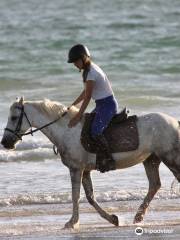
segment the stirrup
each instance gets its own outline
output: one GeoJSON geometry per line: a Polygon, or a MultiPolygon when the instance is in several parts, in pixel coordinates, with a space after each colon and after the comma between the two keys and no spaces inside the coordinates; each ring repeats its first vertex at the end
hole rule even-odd
{"type": "Polygon", "coordinates": [[[96,165],[96,169],[102,173],[107,172],[112,170],[116,170],[116,162],[112,159],[104,163],[104,161],[100,163],[97,163],[96,165]]]}

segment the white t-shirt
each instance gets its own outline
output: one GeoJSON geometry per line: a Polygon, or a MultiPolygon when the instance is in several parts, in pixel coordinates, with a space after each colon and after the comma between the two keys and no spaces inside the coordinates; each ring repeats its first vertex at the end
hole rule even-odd
{"type": "Polygon", "coordinates": [[[91,80],[95,81],[95,83],[92,94],[92,98],[95,100],[97,100],[105,98],[109,96],[113,95],[113,91],[111,87],[110,83],[106,75],[99,66],[98,67],[95,63],[91,63],[89,72],[88,73],[86,79],[86,81],[91,80]]]}

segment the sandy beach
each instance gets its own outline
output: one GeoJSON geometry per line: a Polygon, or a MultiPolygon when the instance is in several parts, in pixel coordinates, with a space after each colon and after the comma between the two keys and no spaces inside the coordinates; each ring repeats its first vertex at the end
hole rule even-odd
{"type": "Polygon", "coordinates": [[[71,239],[75,240],[80,239],[157,239],[172,239],[176,240],[180,238],[180,212],[179,199],[174,199],[172,204],[172,199],[170,200],[154,200],[146,215],[143,223],[134,225],[132,221],[138,205],[140,201],[109,202],[101,203],[101,206],[109,212],[118,215],[119,219],[119,227],[115,227],[110,224],[100,217],[88,203],[81,203],[80,210],[80,226],[79,230],[73,230],[63,229],[65,223],[70,218],[71,210],[71,204],[50,204],[34,205],[3,207],[0,211],[0,239],[11,239],[15,240],[18,239],[23,240],[28,239],[39,240],[43,239],[50,240],[65,239],[69,240],[71,239]],[[140,232],[136,229],[140,227],[140,232]]]}
{"type": "Polygon", "coordinates": [[[87,230],[82,230],[78,232],[73,232],[62,230],[59,231],[52,228],[52,233],[46,233],[40,232],[35,234],[33,233],[29,235],[4,236],[1,236],[1,239],[8,240],[12,240],[10,239],[17,240],[23,240],[30,239],[35,240],[33,239],[42,240],[40,239],[49,240],[73,240],[84,239],[88,240],[97,239],[101,240],[126,239],[141,239],[156,240],[165,239],[178,240],[180,236],[180,226],[174,225],[170,226],[169,231],[171,231],[171,233],[157,233],[157,231],[165,231],[163,230],[168,228],[166,227],[157,225],[156,228],[152,227],[146,227],[146,231],[150,231],[147,233],[142,234],[144,235],[139,236],[134,233],[134,227],[127,227],[111,228],[107,228],[109,227],[94,230],[92,227],[87,230]]]}

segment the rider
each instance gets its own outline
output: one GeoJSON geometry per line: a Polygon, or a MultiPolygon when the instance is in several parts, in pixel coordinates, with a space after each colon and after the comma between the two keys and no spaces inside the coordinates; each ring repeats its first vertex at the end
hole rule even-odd
{"type": "Polygon", "coordinates": [[[92,97],[95,100],[96,106],[93,112],[96,113],[92,123],[91,130],[91,135],[98,145],[100,152],[103,152],[105,154],[108,165],[106,171],[115,169],[115,162],[110,152],[109,145],[103,133],[103,132],[107,127],[111,120],[113,116],[117,113],[118,105],[109,81],[106,75],[101,68],[91,61],[90,53],[87,47],[81,44],[77,44],[72,47],[69,51],[68,58],[68,63],[73,63],[79,70],[79,71],[83,70],[82,76],[84,84],[84,89],[76,100],[71,105],[76,105],[82,101],[82,103],[79,111],[75,117],[71,119],[68,125],[70,127],[74,126],[81,120],[82,116],[86,109],[92,97]]]}

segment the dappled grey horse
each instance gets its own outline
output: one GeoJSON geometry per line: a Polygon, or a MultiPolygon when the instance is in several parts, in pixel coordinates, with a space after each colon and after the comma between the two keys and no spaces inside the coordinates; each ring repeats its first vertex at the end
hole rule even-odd
{"type": "MultiPolygon", "coordinates": [[[[72,193],[73,211],[71,219],[65,225],[66,228],[79,228],[79,208],[80,190],[81,184],[83,185],[86,195],[88,201],[98,212],[101,216],[116,226],[119,224],[117,216],[110,214],[101,208],[94,197],[93,189],[90,172],[95,169],[96,163],[96,155],[85,151],[80,142],[80,137],[83,121],[73,128],[68,128],[68,121],[77,113],[78,109],[74,107],[68,109],[63,105],[57,102],[53,102],[49,100],[39,101],[24,101],[22,97],[21,99],[15,101],[11,106],[8,120],[1,143],[6,149],[14,149],[16,144],[24,135],[33,134],[34,131],[41,130],[58,149],[60,153],[63,164],[69,168],[70,172],[72,187],[72,193]],[[32,131],[32,126],[37,129],[32,131]]],[[[127,168],[136,164],[143,162],[149,182],[149,190],[142,203],[139,207],[134,219],[134,224],[142,221],[149,204],[161,186],[159,174],[159,166],[162,161],[172,172],[180,183],[180,133],[179,124],[177,120],[167,115],[160,113],[152,113],[138,117],[137,125],[139,136],[139,146],[137,150],[128,152],[114,153],[113,156],[116,162],[117,169],[127,168]]]]}

